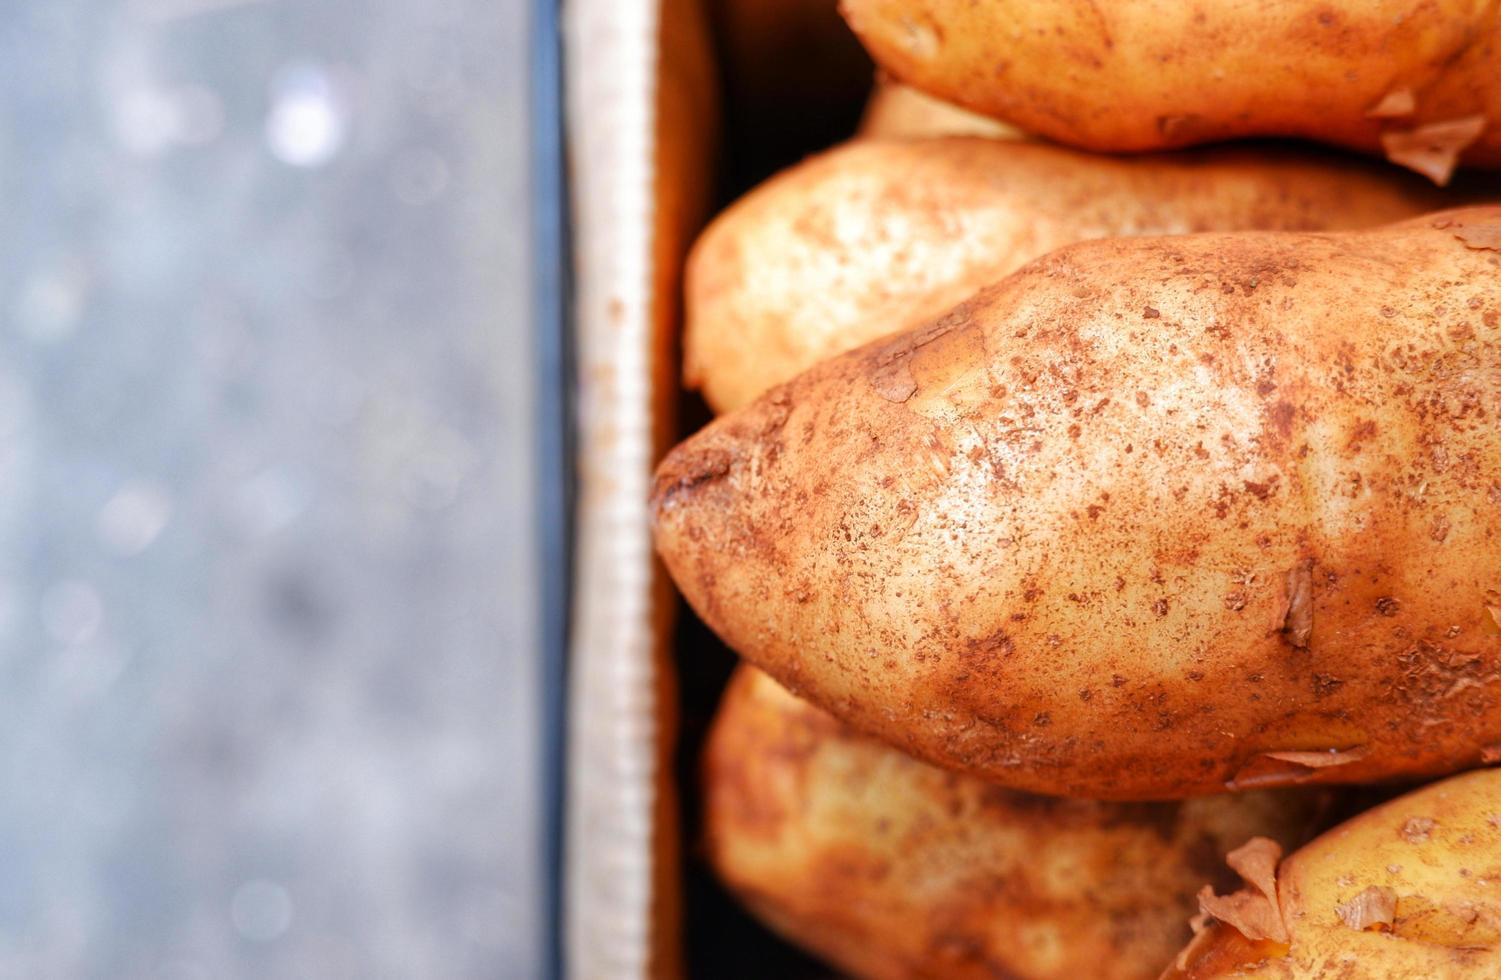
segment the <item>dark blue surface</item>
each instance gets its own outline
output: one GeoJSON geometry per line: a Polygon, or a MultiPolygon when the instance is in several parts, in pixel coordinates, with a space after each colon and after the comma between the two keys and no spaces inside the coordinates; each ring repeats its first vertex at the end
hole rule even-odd
{"type": "Polygon", "coordinates": [[[0,805],[0,978],[531,977],[544,970],[548,850],[542,727],[557,707],[544,696],[539,643],[560,644],[558,538],[559,475],[538,473],[563,438],[555,416],[562,348],[534,349],[533,326],[562,316],[542,303],[557,284],[531,280],[535,237],[533,195],[553,192],[528,178],[531,139],[527,5],[518,0],[10,0],[0,12],[0,805]]]}
{"type": "Polygon", "coordinates": [[[564,150],[565,142],[562,96],[562,54],[558,0],[533,0],[531,21],[533,236],[534,300],[537,395],[537,475],[538,553],[541,558],[541,636],[544,746],[542,768],[546,859],[543,907],[545,911],[544,970],[549,978],[562,977],[563,841],[565,822],[564,766],[566,757],[567,660],[573,544],[575,421],[575,366],[572,336],[570,213],[564,150]]]}

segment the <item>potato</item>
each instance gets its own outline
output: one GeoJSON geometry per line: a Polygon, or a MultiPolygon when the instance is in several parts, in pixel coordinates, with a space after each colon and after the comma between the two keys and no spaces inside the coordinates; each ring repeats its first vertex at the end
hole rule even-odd
{"type": "Polygon", "coordinates": [[[1249,786],[1362,781],[1454,771],[1501,747],[1501,206],[1476,207],[1358,233],[1233,233],[1088,242],[1055,251],[926,325],[827,361],[687,440],[662,461],[652,493],[656,547],[689,603],[728,644],[790,688],[854,726],[930,761],[1029,791],[1103,798],[1169,798],[1249,786]]]}
{"type": "Polygon", "coordinates": [[[1156,150],[1250,136],[1297,136],[1379,153],[1444,183],[1456,162],[1501,167],[1501,7],[1481,0],[1344,0],[1290,4],[1253,4],[1216,0],[1172,4],[1163,0],[1118,0],[1106,4],[1046,0],[843,0],[842,12],[880,66],[891,75],[937,96],[1067,144],[1098,151],[1156,150]]]}
{"type": "Polygon", "coordinates": [[[858,136],[869,138],[892,138],[905,139],[963,135],[1008,139],[1025,139],[1025,134],[1011,126],[932,97],[915,88],[885,79],[878,79],[862,117],[858,136]]]}
{"type": "Polygon", "coordinates": [[[707,745],[703,764],[708,855],[724,881],[771,927],[855,977],[907,977],[1129,980],[1155,977],[1189,936],[1187,922],[1200,886],[1226,875],[1222,855],[1258,834],[1291,844],[1307,839],[1325,802],[1320,793],[1264,792],[1202,798],[1182,803],[1121,804],[1029,796],[929,767],[848,729],[752,668],[741,668],[730,684],[707,745]]]}
{"type": "Polygon", "coordinates": [[[1470,772],[1406,795],[1343,823],[1275,866],[1276,847],[1261,842],[1259,863],[1238,862],[1249,872],[1247,889],[1226,898],[1205,897],[1205,909],[1225,918],[1199,934],[1163,977],[1197,980],[1228,976],[1316,980],[1434,980],[1501,976],[1501,772],[1470,772]]]}
{"type": "Polygon", "coordinates": [[[694,246],[686,270],[685,378],[717,411],[731,410],[825,358],[940,313],[996,278],[1055,248],[1087,238],[1210,230],[1355,228],[1383,224],[1440,207],[1438,194],[1415,178],[1408,179],[1337,157],[1301,156],[1265,148],[1131,159],[1104,158],[1048,145],[959,138],[939,141],[853,143],[815,157],[764,184],[720,215],[694,246]]]}

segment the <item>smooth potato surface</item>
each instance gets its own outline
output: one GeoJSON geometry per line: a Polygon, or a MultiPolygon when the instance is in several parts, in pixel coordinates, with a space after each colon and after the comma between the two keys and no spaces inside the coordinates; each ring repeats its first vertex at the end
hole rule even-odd
{"type": "Polygon", "coordinates": [[[742,667],[730,684],[705,750],[704,770],[707,853],[723,880],[770,926],[857,977],[1050,980],[1155,978],[1187,938],[1197,890],[1212,880],[1229,885],[1222,855],[1259,834],[1293,845],[1307,838],[1324,801],[1318,793],[1256,792],[1173,803],[1129,804],[1033,797],[928,766],[850,730],[752,668],[742,667]]]}
{"type": "Polygon", "coordinates": [[[695,245],[686,268],[685,378],[718,411],[731,411],[825,358],[941,313],[996,278],[1055,248],[1085,239],[1214,230],[1359,228],[1395,221],[1441,207],[1441,197],[1421,180],[1337,156],[1291,153],[1268,147],[1121,159],[1101,157],[1045,144],[954,138],[929,141],[858,141],[814,157],[752,191],[716,219],[695,245]]]}
{"type": "Polygon", "coordinates": [[[1013,127],[994,119],[943,101],[910,86],[879,78],[868,100],[857,135],[868,138],[901,139],[932,138],[946,136],[979,136],[1000,139],[1025,139],[1025,134],[1013,127]]]}
{"type": "Polygon", "coordinates": [[[1501,167],[1501,8],[1491,0],[1331,0],[1283,4],[1244,3],[1237,0],[1114,0],[1107,3],[1047,0],[842,0],[846,18],[885,72],[935,95],[1073,146],[1108,152],[1164,149],[1248,136],[1296,136],[1384,154],[1443,183],[1455,162],[1501,167]]]}
{"type": "Polygon", "coordinates": [[[1359,816],[1322,835],[1282,862],[1276,873],[1276,909],[1285,930],[1285,941],[1248,937],[1228,921],[1215,923],[1199,935],[1164,976],[1164,980],[1206,980],[1229,976],[1290,980],[1466,980],[1501,976],[1501,774],[1490,769],[1459,776],[1406,795],[1359,816]]]}
{"type": "Polygon", "coordinates": [[[1055,251],[926,325],[827,361],[687,440],[660,465],[653,493],[657,548],[688,601],[730,646],[798,693],[854,726],[932,762],[1025,790],[1102,798],[1168,798],[1251,786],[1362,781],[1454,771],[1501,745],[1501,207],[1460,209],[1365,233],[1245,233],[1089,242],[1055,251]]]}

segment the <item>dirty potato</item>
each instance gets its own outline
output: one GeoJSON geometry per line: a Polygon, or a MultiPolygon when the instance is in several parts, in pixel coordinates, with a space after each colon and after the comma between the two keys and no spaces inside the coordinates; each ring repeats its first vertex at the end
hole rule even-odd
{"type": "Polygon", "coordinates": [[[1040,143],[957,138],[927,141],[858,141],[810,159],[757,188],[718,217],[690,253],[686,274],[685,378],[718,412],[734,409],[823,359],[936,315],[996,278],[1057,247],[1091,238],[1214,230],[1355,228],[1387,223],[1442,207],[1438,193],[1418,179],[1333,156],[1291,154],[1267,147],[1151,157],[1107,158],[1040,143]]]}
{"type": "Polygon", "coordinates": [[[1293,847],[1308,837],[1325,802],[1318,792],[1256,792],[1173,803],[1129,804],[1033,797],[928,766],[850,730],[752,668],[742,667],[730,684],[706,747],[703,768],[708,856],[722,878],[755,914],[780,933],[856,977],[1051,980],[1152,980],[1187,939],[1197,891],[1212,880],[1224,890],[1234,885],[1222,857],[1259,834],[1293,847]]]}
{"type": "Polygon", "coordinates": [[[906,139],[948,136],[980,136],[1001,139],[1023,139],[1027,137],[1021,131],[997,120],[975,113],[933,97],[915,88],[883,78],[878,78],[862,116],[858,135],[867,138],[895,138],[906,139]]]}
{"type": "Polygon", "coordinates": [[[690,604],[730,645],[792,689],[849,723],[927,760],[1022,790],[1103,798],[1170,798],[1234,788],[1436,774],[1475,763],[1501,746],[1501,206],[1454,210],[1382,229],[1350,233],[1236,233],[1089,242],[1056,251],[927,324],[827,361],[687,440],[662,462],[653,491],[657,548],[690,604]]]}
{"type": "Polygon", "coordinates": [[[1250,136],[1296,136],[1376,152],[1444,184],[1456,163],[1501,167],[1501,6],[1479,0],[1342,0],[1288,4],[1122,0],[1104,4],[1047,0],[842,0],[847,20],[885,72],[932,94],[1061,142],[1096,151],[1155,150],[1250,136]]]}
{"type": "Polygon", "coordinates": [[[1211,924],[1199,933],[1163,976],[1163,980],[1207,980],[1229,976],[1289,980],[1452,980],[1501,976],[1501,812],[1501,773],[1492,770],[1469,773],[1413,792],[1367,812],[1322,835],[1278,864],[1280,846],[1261,839],[1232,855],[1232,862],[1246,878],[1246,887],[1231,896],[1202,895],[1201,906],[1211,924]]]}

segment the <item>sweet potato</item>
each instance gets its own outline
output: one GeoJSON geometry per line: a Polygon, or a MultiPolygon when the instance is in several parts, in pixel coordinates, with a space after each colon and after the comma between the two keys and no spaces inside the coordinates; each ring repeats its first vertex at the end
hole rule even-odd
{"type": "Polygon", "coordinates": [[[1366,232],[1214,234],[1085,242],[1050,254],[925,325],[827,361],[684,442],[659,467],[653,493],[656,546],[686,598],[729,645],[795,691],[854,726],[935,763],[1029,791],[1108,798],[1167,798],[1252,786],[1357,781],[1441,773],[1476,763],[1501,739],[1501,207],[1472,207],[1366,232]]]}

